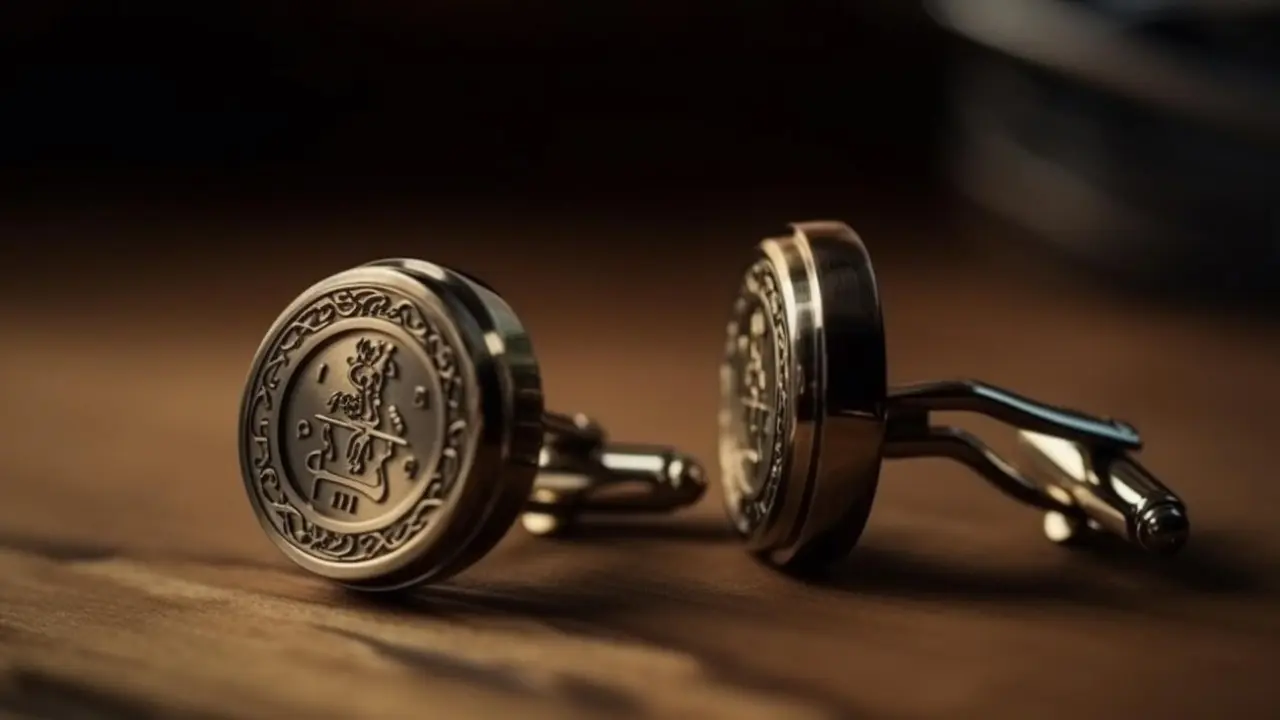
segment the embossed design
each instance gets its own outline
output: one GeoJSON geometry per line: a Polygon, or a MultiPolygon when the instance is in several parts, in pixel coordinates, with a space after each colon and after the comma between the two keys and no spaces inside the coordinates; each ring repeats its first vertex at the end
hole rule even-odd
{"type": "Polygon", "coordinates": [[[332,508],[338,510],[352,514],[358,512],[359,502],[359,498],[352,494],[339,491],[333,494],[330,503],[332,508]]]}
{"type": "Polygon", "coordinates": [[[349,369],[347,375],[349,381],[356,391],[352,392],[337,391],[329,398],[328,405],[331,412],[341,410],[351,421],[377,423],[387,380],[396,376],[397,368],[392,358],[396,347],[387,341],[362,338],[357,342],[355,355],[346,359],[349,369]]]}
{"type": "MultiPolygon", "coordinates": [[[[396,347],[387,341],[362,338],[357,341],[355,354],[347,359],[349,369],[347,377],[355,392],[337,391],[328,398],[327,406],[331,412],[339,410],[344,417],[316,414],[315,419],[321,423],[322,447],[306,455],[305,465],[312,474],[313,483],[311,498],[318,498],[321,482],[330,482],[362,494],[376,502],[382,502],[387,497],[387,480],[386,467],[398,449],[407,447],[405,428],[393,404],[387,410],[394,433],[382,431],[382,408],[387,379],[396,377],[398,370],[393,358],[396,347]],[[338,459],[334,438],[335,432],[345,433],[344,454],[345,472],[332,470],[329,463],[338,459]]],[[[354,514],[356,506],[355,500],[339,503],[336,495],[332,507],[354,514]]]]}
{"type": "Polygon", "coordinates": [[[756,525],[772,510],[785,467],[788,420],[791,398],[791,354],[784,298],[769,260],[762,259],[747,270],[727,329],[722,396],[721,454],[725,465],[726,495],[747,531],[756,525]],[[757,477],[760,463],[767,463],[764,474],[757,487],[746,479],[757,477]]]}
{"type": "MultiPolygon", "coordinates": [[[[774,414],[774,408],[765,401],[770,390],[769,384],[772,380],[764,364],[766,348],[766,321],[764,307],[756,309],[750,316],[748,334],[738,336],[739,352],[747,355],[746,365],[742,369],[741,384],[746,393],[738,398],[743,408],[747,437],[752,438],[761,438],[765,432],[764,424],[768,422],[774,414]]],[[[751,462],[758,463],[761,459],[758,447],[751,447],[744,450],[751,462]]]]}
{"type": "MultiPolygon", "coordinates": [[[[300,550],[321,559],[349,563],[378,559],[398,549],[429,526],[437,509],[460,475],[460,459],[473,429],[465,414],[467,386],[451,341],[408,299],[371,286],[333,290],[305,306],[275,333],[254,378],[246,410],[246,451],[253,476],[252,487],[282,537],[300,550]],[[283,382],[287,368],[305,359],[296,356],[306,341],[323,333],[337,321],[348,319],[369,319],[386,322],[406,332],[424,348],[440,387],[446,432],[442,433],[441,457],[415,505],[382,529],[355,533],[337,532],[314,523],[294,503],[282,484],[288,481],[278,438],[270,437],[271,416],[285,407],[283,382]]],[[[393,404],[382,412],[386,382],[399,374],[394,343],[361,337],[348,363],[347,376],[352,390],[333,393],[328,399],[330,414],[315,416],[321,447],[308,455],[305,465],[315,481],[333,482],[352,492],[335,492],[330,499],[331,508],[354,514],[360,506],[360,494],[376,502],[386,494],[386,465],[398,449],[406,448],[404,418],[393,404]],[[338,463],[342,471],[333,471],[331,463],[338,463]]],[[[297,425],[297,436],[312,436],[312,425],[297,425]]],[[[416,458],[406,455],[404,463],[418,464],[416,458]]],[[[324,380],[324,364],[315,377],[324,380]]]]}

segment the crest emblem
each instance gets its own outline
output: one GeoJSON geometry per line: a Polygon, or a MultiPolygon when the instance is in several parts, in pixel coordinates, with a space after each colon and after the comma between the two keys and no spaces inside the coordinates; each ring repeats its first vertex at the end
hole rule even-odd
{"type": "MultiPolygon", "coordinates": [[[[383,410],[384,394],[388,380],[395,378],[398,371],[393,356],[397,348],[388,341],[362,338],[356,342],[355,352],[346,358],[349,391],[338,390],[331,393],[326,403],[327,413],[315,413],[312,418],[299,421],[298,430],[299,440],[312,436],[314,425],[319,424],[321,447],[307,454],[305,464],[313,479],[311,498],[319,497],[322,483],[330,483],[358,493],[374,502],[382,502],[387,496],[387,466],[398,452],[408,452],[404,421],[396,405],[390,404],[383,410]]],[[[331,502],[335,508],[353,511],[358,509],[358,499],[348,495],[333,494],[331,502]]],[[[405,463],[410,468],[416,466],[416,460],[410,456],[405,463]]],[[[323,366],[320,382],[327,374],[327,366],[323,366]]]]}
{"type": "Polygon", "coordinates": [[[746,272],[727,327],[724,357],[721,368],[720,450],[725,498],[741,531],[748,532],[765,517],[773,506],[782,475],[785,456],[783,445],[790,408],[790,352],[784,305],[778,281],[765,259],[755,264],[746,272]]]}
{"type": "Polygon", "coordinates": [[[430,314],[412,298],[384,287],[358,286],[324,292],[278,323],[263,344],[246,399],[242,446],[248,486],[260,515],[290,547],[318,560],[343,563],[366,562],[392,554],[429,528],[459,480],[475,424],[467,415],[468,394],[475,391],[460,360],[459,343],[450,324],[430,314]]]}

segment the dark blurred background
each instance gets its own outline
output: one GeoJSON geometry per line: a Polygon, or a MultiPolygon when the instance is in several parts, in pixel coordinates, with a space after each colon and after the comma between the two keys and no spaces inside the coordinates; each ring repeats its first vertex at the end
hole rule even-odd
{"type": "Polygon", "coordinates": [[[77,232],[32,244],[23,234],[83,215],[142,223],[184,207],[193,226],[258,212],[303,217],[462,207],[485,214],[549,210],[567,216],[750,218],[764,228],[815,214],[842,217],[861,227],[884,207],[928,228],[917,233],[886,231],[873,239],[875,249],[917,235],[925,242],[960,243],[956,217],[980,209],[982,250],[1033,250],[1114,287],[1148,289],[1258,310],[1271,293],[1280,243],[1277,197],[1279,4],[1260,0],[1221,2],[1086,0],[764,2],[559,2],[534,6],[488,2],[277,2],[51,2],[7,2],[0,10],[0,161],[9,233],[26,254],[96,244],[77,232]]]}
{"type": "Polygon", "coordinates": [[[425,192],[500,194],[613,187],[630,191],[756,186],[780,174],[789,182],[834,183],[854,175],[919,177],[936,153],[943,67],[941,37],[919,8],[883,2],[841,4],[727,3],[555,3],[535,9],[488,3],[408,3],[392,1],[369,3],[321,2],[299,11],[278,3],[198,3],[22,4],[6,7],[3,28],[9,72],[4,86],[5,162],[34,182],[102,184],[155,182],[289,187],[292,191],[409,188],[425,192]]]}

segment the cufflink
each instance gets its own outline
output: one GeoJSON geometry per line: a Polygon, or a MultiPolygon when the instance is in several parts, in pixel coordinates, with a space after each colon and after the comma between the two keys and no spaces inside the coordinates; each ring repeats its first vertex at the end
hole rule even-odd
{"type": "Polygon", "coordinates": [[[763,240],[756,248],[733,304],[721,368],[719,459],[728,515],[752,552],[777,565],[800,571],[819,568],[845,556],[856,544],[866,524],[876,492],[882,462],[887,459],[939,457],[960,461],[1009,497],[1045,512],[1044,533],[1054,542],[1075,542],[1101,532],[1116,536],[1157,555],[1176,553],[1188,539],[1189,525],[1184,503],[1132,456],[1143,444],[1130,424],[1044,404],[982,382],[965,380],[888,387],[885,342],[877,285],[867,249],[853,230],[840,222],[813,222],[791,225],[791,235],[763,240]],[[1005,460],[976,437],[960,429],[930,422],[932,413],[961,410],[988,416],[1016,428],[1021,456],[1016,464],[1005,460]]]}
{"type": "Polygon", "coordinates": [[[463,273],[414,259],[389,259],[366,264],[326,278],[299,295],[277,319],[257,350],[242,398],[238,442],[245,491],[261,527],[284,556],[310,572],[359,590],[390,590],[446,579],[470,566],[489,551],[523,512],[527,529],[542,535],[563,531],[584,514],[626,512],[667,512],[698,501],[706,487],[699,463],[669,448],[611,444],[598,424],[586,418],[545,412],[538,364],[527,334],[514,312],[491,287],[463,273]]]}

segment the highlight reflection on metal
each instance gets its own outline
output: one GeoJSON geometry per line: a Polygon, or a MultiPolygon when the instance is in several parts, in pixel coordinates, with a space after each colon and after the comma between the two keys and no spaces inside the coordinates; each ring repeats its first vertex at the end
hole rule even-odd
{"type": "Polygon", "coordinates": [[[523,327],[511,308],[489,287],[461,273],[418,260],[394,259],[374,262],[336,274],[306,290],[281,314],[260,345],[244,392],[239,425],[240,460],[246,492],[263,529],[285,555],[305,569],[356,589],[389,590],[446,578],[468,567],[491,549],[522,513],[527,527],[541,535],[562,530],[584,513],[665,512],[696,502],[706,490],[702,470],[694,460],[667,448],[609,444],[600,426],[584,417],[545,412],[538,365],[523,327]]]}
{"type": "Polygon", "coordinates": [[[853,230],[838,221],[793,224],[791,235],[763,240],[745,274],[729,320],[721,374],[720,459],[728,513],[753,552],[785,567],[815,568],[841,558],[857,543],[871,510],[883,458],[946,457],[966,464],[1008,496],[1045,511],[1045,533],[1056,542],[1074,541],[1092,531],[1114,534],[1149,552],[1171,554],[1183,547],[1190,529],[1184,504],[1128,454],[1141,448],[1139,433],[1127,423],[1053,407],[975,380],[945,381],[891,388],[887,384],[884,334],[877,285],[866,248],[853,230]],[[963,429],[930,423],[931,412],[977,412],[1018,428],[1023,462],[1014,466],[963,429]]]}
{"type": "Polygon", "coordinates": [[[539,456],[539,472],[522,517],[522,526],[535,535],[548,535],[564,531],[583,514],[660,513],[691,505],[701,499],[706,489],[705,474],[697,461],[670,448],[655,446],[606,442],[605,434],[598,424],[583,415],[570,416],[546,415],[547,437],[539,456]]]}

